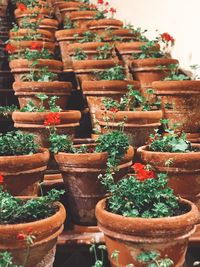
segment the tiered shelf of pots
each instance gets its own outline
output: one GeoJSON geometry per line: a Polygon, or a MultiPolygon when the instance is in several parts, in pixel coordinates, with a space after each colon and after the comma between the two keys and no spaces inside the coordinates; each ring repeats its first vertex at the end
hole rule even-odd
{"type": "MultiPolygon", "coordinates": [[[[15,22],[11,28],[10,14],[6,10],[7,4],[0,7],[1,23],[0,30],[2,61],[9,59],[9,63],[1,65],[0,77],[2,81],[1,95],[5,94],[6,98],[0,102],[2,106],[13,104],[18,106],[0,107],[0,114],[10,114],[10,125],[5,125],[3,129],[6,133],[13,128],[11,117],[18,132],[6,138],[24,142],[24,150],[31,149],[28,153],[0,157],[0,183],[15,196],[24,198],[49,196],[51,189],[64,190],[61,201],[53,215],[34,222],[29,231],[29,222],[14,226],[8,234],[0,240],[0,252],[7,250],[12,252],[15,264],[23,264],[23,257],[27,267],[53,267],[56,243],[60,252],[68,250],[74,251],[93,244],[106,244],[111,266],[146,266],[137,259],[142,252],[156,251],[160,257],[170,257],[175,267],[183,266],[189,237],[193,243],[199,243],[199,201],[200,123],[199,118],[200,90],[199,81],[195,81],[180,72],[177,59],[171,58],[167,50],[175,41],[168,33],[161,34],[153,41],[148,40],[141,31],[114,18],[115,10],[106,1],[98,0],[96,5],[86,0],[62,1],[27,0],[17,2],[7,10],[14,8],[15,22]],[[161,185],[158,191],[169,185],[158,203],[171,197],[171,189],[179,196],[187,200],[172,198],[173,205],[167,203],[173,211],[168,216],[150,217],[151,210],[139,217],[139,210],[129,198],[128,193],[138,197],[134,202],[143,203],[143,195],[137,195],[148,187],[148,178],[153,182],[146,196],[149,200],[154,195],[155,177],[161,185]],[[169,182],[159,180],[159,172],[168,173],[169,182]],[[23,235],[13,239],[11,233],[23,235]],[[121,197],[120,210],[116,203],[121,197]],[[169,142],[164,147],[159,151],[160,145],[169,142]],[[173,124],[182,123],[172,130],[173,124]],[[113,251],[119,251],[119,254],[113,256],[113,251]],[[103,183],[109,189],[106,193],[103,183]],[[133,194],[134,186],[139,186],[133,194]],[[18,256],[20,248],[23,253],[18,256]],[[126,212],[122,213],[124,207],[126,212]]],[[[153,210],[159,214],[164,214],[166,205],[153,210]]],[[[0,232],[4,234],[4,226],[0,225],[0,232]]]]}

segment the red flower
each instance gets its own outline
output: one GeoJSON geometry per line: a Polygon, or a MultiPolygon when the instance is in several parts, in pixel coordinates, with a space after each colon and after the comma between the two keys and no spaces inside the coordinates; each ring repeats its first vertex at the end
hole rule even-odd
{"type": "Polygon", "coordinates": [[[26,235],[22,233],[18,233],[20,234],[17,234],[17,239],[20,240],[25,240],[26,236],[26,235]]]}
{"type": "Polygon", "coordinates": [[[161,34],[161,37],[164,42],[171,42],[173,44],[175,40],[169,33],[165,33],[161,34]]]}
{"type": "Polygon", "coordinates": [[[50,126],[60,124],[61,121],[59,113],[53,112],[52,112],[48,114],[44,122],[45,127],[46,126],[50,126]]]}
{"type": "Polygon", "coordinates": [[[32,50],[36,50],[41,51],[42,49],[42,45],[37,43],[38,42],[32,42],[30,49],[32,50]]]}
{"type": "Polygon", "coordinates": [[[146,166],[140,163],[134,163],[136,164],[132,165],[132,169],[133,168],[135,172],[140,172],[138,171],[144,170],[145,167],[146,166]]]}
{"type": "Polygon", "coordinates": [[[143,169],[137,172],[136,173],[136,178],[141,181],[146,181],[144,180],[155,178],[155,175],[153,171],[150,171],[148,170],[143,169]]]}
{"type": "Polygon", "coordinates": [[[109,2],[105,2],[104,5],[107,6],[109,5],[109,2]]]}
{"type": "Polygon", "coordinates": [[[108,13],[108,10],[106,9],[102,11],[106,14],[108,13]]]}
{"type": "Polygon", "coordinates": [[[1,174],[0,176],[0,184],[3,184],[4,180],[4,178],[1,174]]]}
{"type": "Polygon", "coordinates": [[[116,13],[116,9],[112,7],[111,7],[109,11],[112,13],[116,13]]]}
{"type": "Polygon", "coordinates": [[[90,9],[95,9],[96,11],[97,7],[95,4],[94,4],[90,4],[90,9]]]}
{"type": "Polygon", "coordinates": [[[29,234],[33,232],[33,228],[32,227],[28,227],[27,231],[29,234]]]}
{"type": "Polygon", "coordinates": [[[89,153],[94,153],[95,152],[95,148],[94,147],[90,147],[88,150],[89,153]]]}
{"type": "Polygon", "coordinates": [[[118,108],[114,107],[112,107],[112,109],[111,107],[109,111],[114,112],[114,113],[118,112],[118,108]]]}
{"type": "Polygon", "coordinates": [[[10,54],[14,53],[16,51],[16,47],[11,44],[7,44],[5,48],[5,52],[6,51],[10,54]]]}
{"type": "Polygon", "coordinates": [[[103,4],[104,2],[104,0],[98,0],[98,4],[103,4]]]}
{"type": "Polygon", "coordinates": [[[22,3],[19,3],[17,7],[21,10],[19,11],[24,11],[28,8],[22,3]]]}

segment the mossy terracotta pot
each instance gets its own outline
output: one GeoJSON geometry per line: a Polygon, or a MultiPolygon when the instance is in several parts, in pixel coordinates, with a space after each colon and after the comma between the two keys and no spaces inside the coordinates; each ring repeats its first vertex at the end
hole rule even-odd
{"type": "Polygon", "coordinates": [[[112,30],[121,29],[123,26],[123,22],[120,20],[109,18],[111,19],[105,19],[93,20],[89,22],[88,21],[87,27],[89,30],[94,31],[99,34],[105,33],[104,32],[108,27],[112,32],[112,30]]]}
{"type": "Polygon", "coordinates": [[[160,253],[162,258],[169,257],[174,263],[173,267],[183,267],[185,260],[185,256],[188,244],[188,239],[195,230],[195,225],[198,221],[199,213],[197,207],[192,203],[186,200],[181,200],[182,207],[186,208],[186,213],[178,216],[162,218],[137,218],[126,217],[109,212],[106,209],[106,199],[99,201],[96,207],[96,216],[98,221],[98,225],[100,229],[104,234],[106,246],[107,246],[109,259],[112,267],[122,266],[126,266],[129,264],[139,267],[143,267],[145,265],[138,262],[136,258],[141,252],[155,251],[160,253]],[[119,251],[118,261],[111,256],[114,251],[119,251]]]}
{"type": "Polygon", "coordinates": [[[24,37],[29,36],[35,35],[35,34],[39,36],[33,41],[31,42],[34,42],[35,44],[36,40],[40,40],[44,41],[53,42],[54,40],[54,34],[49,31],[40,29],[36,30],[28,29],[20,29],[17,31],[12,31],[12,29],[9,33],[9,38],[12,40],[17,40],[24,37]]]}
{"type": "Polygon", "coordinates": [[[87,25],[89,21],[94,20],[97,13],[97,11],[83,10],[85,11],[77,11],[70,13],[70,16],[69,16],[72,22],[75,23],[76,27],[76,28],[80,28],[87,29],[87,25]]]}
{"type": "Polygon", "coordinates": [[[40,72],[41,70],[41,68],[48,67],[48,71],[56,74],[61,73],[63,66],[62,62],[57,60],[49,59],[38,59],[37,62],[38,62],[36,66],[35,64],[34,67],[30,64],[34,63],[25,59],[16,59],[11,61],[10,61],[9,65],[16,81],[22,81],[22,76],[27,74],[31,72],[30,71],[40,72]]]}
{"type": "MultiPolygon", "coordinates": [[[[67,192],[68,202],[72,216],[73,221],[77,224],[86,225],[96,225],[96,220],[94,212],[95,210],[95,206],[99,200],[103,198],[105,194],[105,191],[98,178],[99,174],[105,174],[108,155],[106,152],[96,153],[81,153],[77,154],[67,153],[61,153],[56,154],[55,158],[58,164],[63,177],[67,192]]],[[[132,164],[132,160],[134,152],[133,148],[130,146],[127,152],[121,161],[119,165],[119,171],[116,175],[116,179],[120,179],[127,174],[129,168],[132,164]]],[[[94,145],[87,145],[91,148],[94,148],[94,145]]]]}
{"type": "MultiPolygon", "coordinates": [[[[15,94],[18,98],[20,106],[20,109],[24,107],[26,105],[31,101],[38,107],[40,106],[41,102],[36,95],[41,93],[45,94],[49,97],[56,96],[60,98],[56,101],[56,104],[62,108],[64,110],[66,109],[70,95],[71,95],[72,85],[70,82],[66,82],[54,81],[52,82],[14,82],[13,84],[13,88],[15,92],[15,94]]],[[[44,106],[47,110],[49,108],[47,100],[45,100],[44,102],[44,106]]]]}
{"type": "Polygon", "coordinates": [[[58,208],[57,212],[53,215],[44,219],[32,222],[26,223],[8,225],[10,224],[0,225],[0,253],[7,251],[11,252],[13,259],[13,264],[22,265],[26,257],[27,257],[26,267],[53,267],[55,257],[57,238],[62,232],[64,227],[63,226],[66,217],[66,213],[65,209],[61,203],[57,202],[58,208]],[[31,230],[31,235],[35,236],[34,242],[30,246],[28,250],[26,240],[18,240],[17,236],[20,234],[30,235],[30,228],[31,230]]]}
{"type": "Polygon", "coordinates": [[[145,59],[141,59],[133,60],[131,63],[131,68],[132,74],[134,79],[140,81],[141,83],[141,88],[143,88],[143,92],[145,96],[145,92],[147,88],[152,88],[152,83],[155,81],[160,81],[167,77],[170,72],[170,70],[169,65],[174,64],[178,64],[178,60],[169,58],[147,58],[145,59]]]}
{"type": "Polygon", "coordinates": [[[162,107],[164,114],[164,118],[169,119],[170,124],[181,123],[177,126],[177,130],[182,131],[188,133],[188,139],[194,142],[200,142],[200,108],[199,110],[200,104],[200,81],[189,80],[187,81],[170,81],[154,82],[152,85],[155,90],[155,94],[161,99],[162,107]]]}
{"type": "Polygon", "coordinates": [[[115,112],[109,111],[102,111],[98,110],[95,117],[99,124],[101,128],[102,133],[105,133],[107,131],[105,127],[107,126],[112,129],[118,129],[120,124],[124,121],[124,132],[128,135],[129,139],[129,144],[137,148],[142,145],[146,144],[149,138],[149,135],[154,133],[154,130],[161,125],[160,121],[162,118],[162,110],[142,111],[119,111],[115,112]]]}
{"type": "Polygon", "coordinates": [[[49,151],[46,149],[40,149],[40,152],[30,155],[6,156],[0,156],[0,172],[2,176],[3,174],[4,180],[4,185],[3,183],[4,188],[8,190],[12,195],[19,196],[30,196],[37,195],[38,186],[38,182],[42,181],[44,173],[47,168],[49,157],[49,151]]]}
{"type": "MultiPolygon", "coordinates": [[[[44,121],[45,121],[49,113],[50,112],[24,112],[16,111],[12,113],[12,118],[14,122],[14,127],[24,132],[34,134],[36,137],[36,141],[43,147],[49,147],[49,135],[50,133],[48,128],[44,125],[44,121]]],[[[69,135],[73,137],[75,135],[75,131],[78,126],[79,126],[79,122],[81,117],[81,113],[75,110],[71,110],[69,111],[57,112],[58,116],[59,116],[61,121],[60,124],[56,125],[56,132],[59,134],[65,134],[69,135]]]]}

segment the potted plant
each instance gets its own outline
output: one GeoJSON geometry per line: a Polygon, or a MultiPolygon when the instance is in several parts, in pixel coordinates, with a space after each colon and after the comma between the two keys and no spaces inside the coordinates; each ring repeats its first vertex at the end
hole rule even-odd
{"type": "Polygon", "coordinates": [[[164,135],[160,134],[157,130],[155,134],[150,136],[150,141],[148,145],[140,147],[137,151],[142,161],[146,163],[148,162],[154,169],[157,172],[165,172],[169,174],[169,186],[174,189],[175,194],[177,194],[184,198],[188,199],[196,204],[199,209],[199,181],[200,173],[199,169],[200,151],[200,144],[192,144],[186,139],[186,135],[183,133],[177,133],[172,129],[166,129],[164,135]]]}
{"type": "Polygon", "coordinates": [[[34,135],[30,134],[26,134],[22,132],[18,131],[15,131],[4,134],[0,134],[0,172],[4,177],[4,188],[8,190],[15,195],[22,195],[26,196],[33,195],[37,195],[38,188],[38,184],[43,178],[44,173],[47,168],[47,164],[49,159],[49,152],[47,149],[41,148],[39,146],[34,140],[34,135]]]}
{"type": "Polygon", "coordinates": [[[163,111],[159,110],[160,104],[159,102],[154,102],[149,99],[154,90],[148,89],[149,96],[147,99],[141,95],[141,93],[133,87],[130,83],[127,87],[128,91],[125,95],[121,97],[120,101],[117,101],[111,98],[104,98],[102,102],[103,102],[104,107],[102,111],[98,110],[96,112],[95,117],[99,124],[101,128],[101,132],[106,132],[111,129],[115,129],[122,125],[124,132],[128,135],[129,139],[129,143],[136,148],[147,143],[150,133],[154,133],[154,129],[161,125],[160,121],[162,118],[162,112],[163,111]]]}
{"type": "Polygon", "coordinates": [[[155,251],[164,259],[166,256],[172,260],[175,266],[183,266],[185,259],[185,255],[187,248],[188,239],[195,230],[195,225],[199,219],[199,213],[197,207],[192,203],[184,199],[180,199],[174,195],[173,190],[167,187],[167,175],[163,173],[155,174],[150,168],[150,166],[146,166],[136,162],[133,166],[136,173],[123,179],[116,184],[111,176],[102,178],[103,184],[107,186],[107,191],[112,194],[106,199],[101,200],[96,207],[96,216],[98,221],[98,225],[100,229],[104,234],[106,245],[108,249],[108,253],[111,266],[124,266],[133,265],[139,267],[144,266],[144,262],[138,262],[138,256],[142,253],[147,253],[151,251],[155,251]],[[117,263],[116,258],[113,254],[114,251],[118,251],[117,263]]]}
{"type": "Polygon", "coordinates": [[[92,144],[78,145],[74,146],[68,136],[53,134],[50,136],[51,146],[50,150],[54,153],[55,158],[58,164],[63,177],[66,188],[69,207],[72,214],[73,223],[74,222],[81,225],[95,225],[96,221],[94,213],[96,203],[105,196],[105,192],[99,181],[98,176],[105,173],[108,165],[110,167],[117,166],[118,171],[116,175],[116,179],[122,178],[127,172],[132,163],[133,154],[134,152],[132,147],[129,147],[128,138],[121,132],[115,131],[106,135],[102,135],[97,141],[96,144],[92,144]]]}
{"type": "Polygon", "coordinates": [[[171,71],[167,77],[163,81],[157,82],[153,82],[152,86],[155,90],[155,94],[160,98],[163,112],[164,118],[169,120],[172,125],[178,122],[181,122],[177,126],[176,130],[180,131],[184,131],[187,135],[188,139],[194,142],[200,142],[200,134],[199,107],[200,85],[200,81],[196,80],[192,80],[187,76],[179,72],[178,65],[172,65],[171,71]]]}
{"type": "Polygon", "coordinates": [[[6,265],[0,265],[3,266],[17,267],[24,266],[38,266],[45,267],[47,266],[52,267],[53,265],[55,255],[57,238],[63,230],[63,226],[66,216],[66,212],[63,206],[58,200],[63,191],[52,190],[45,196],[38,198],[29,198],[25,197],[15,198],[8,192],[4,191],[2,187],[0,187],[0,202],[1,206],[0,227],[0,248],[1,256],[4,255],[0,261],[4,263],[6,254],[9,257],[8,250],[12,255],[12,259],[13,265],[10,265],[8,261],[6,265]]]}

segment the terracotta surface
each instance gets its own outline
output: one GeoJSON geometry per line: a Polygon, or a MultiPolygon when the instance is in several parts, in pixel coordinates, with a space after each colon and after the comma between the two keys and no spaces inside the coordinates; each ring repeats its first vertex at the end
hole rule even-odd
{"type": "Polygon", "coordinates": [[[135,260],[140,253],[146,251],[156,251],[160,252],[162,258],[168,257],[174,261],[174,267],[182,267],[185,261],[185,256],[187,248],[188,238],[195,230],[195,225],[198,220],[199,214],[198,210],[194,204],[182,199],[182,203],[190,207],[190,211],[180,216],[169,217],[165,218],[148,218],[150,219],[142,218],[130,218],[111,213],[105,210],[105,199],[99,202],[96,207],[96,216],[98,221],[98,225],[100,229],[104,234],[110,262],[112,267],[125,266],[131,263],[138,267],[143,267],[144,265],[135,260]],[[110,257],[115,250],[119,251],[119,265],[117,265],[116,261],[110,257]]]}
{"type": "Polygon", "coordinates": [[[0,172],[4,177],[4,187],[12,194],[17,196],[21,195],[26,196],[37,195],[37,186],[38,182],[42,181],[44,173],[47,168],[49,157],[49,151],[46,149],[41,149],[41,152],[34,154],[30,155],[6,156],[0,156],[0,172]]]}
{"type": "Polygon", "coordinates": [[[161,110],[151,111],[119,111],[115,113],[114,113],[110,111],[101,111],[97,110],[96,113],[96,120],[98,121],[101,128],[102,133],[106,132],[105,126],[109,126],[109,128],[114,129],[119,129],[119,124],[124,121],[124,131],[128,136],[130,145],[135,146],[133,147],[138,147],[145,144],[149,139],[149,135],[154,133],[154,129],[158,128],[161,125],[160,120],[162,117],[162,112],[161,110]],[[105,122],[105,118],[108,118],[109,122],[105,122]]]}
{"type": "MultiPolygon", "coordinates": [[[[18,41],[12,40],[11,43],[14,47],[16,47],[17,50],[15,51],[23,51],[28,48],[31,48],[33,41],[29,40],[31,41],[20,41],[22,40],[18,41]]],[[[52,53],[54,53],[55,49],[55,43],[51,42],[49,42],[37,40],[38,41],[36,41],[38,45],[49,50],[52,53]]],[[[51,34],[50,31],[49,34],[51,34]]]]}
{"type": "Polygon", "coordinates": [[[70,1],[68,2],[61,2],[60,4],[56,4],[56,6],[59,10],[62,17],[63,20],[66,17],[64,16],[69,16],[71,12],[78,11],[82,5],[82,3],[70,1]]]}
{"type": "Polygon", "coordinates": [[[21,11],[21,10],[17,8],[16,10],[15,8],[14,14],[16,19],[19,24],[23,18],[26,17],[26,18],[28,17],[30,18],[33,13],[38,12],[40,14],[41,18],[45,18],[46,16],[46,18],[50,17],[51,13],[52,15],[52,10],[53,9],[49,8],[38,7],[37,6],[32,9],[26,9],[25,11],[21,11]]]}
{"type": "MultiPolygon", "coordinates": [[[[19,29],[18,31],[14,31],[10,30],[9,34],[9,38],[12,39],[16,39],[20,37],[24,37],[28,35],[33,35],[37,34],[42,35],[36,39],[38,40],[49,41],[54,41],[54,35],[50,32],[45,30],[37,29],[39,30],[25,29],[19,29]]],[[[34,41],[35,43],[35,40],[34,41]]]]}
{"type": "MultiPolygon", "coordinates": [[[[141,158],[143,162],[147,163],[151,165],[155,168],[156,172],[168,172],[169,182],[169,186],[174,189],[175,194],[177,194],[184,198],[188,199],[196,204],[200,211],[200,198],[199,194],[200,190],[200,152],[178,153],[157,152],[149,151],[147,146],[143,146],[138,149],[137,152],[141,158]],[[170,159],[174,160],[172,164],[169,168],[165,164],[165,162],[170,159]]],[[[193,144],[194,148],[200,149],[200,144],[193,144]]]]}
{"type": "MultiPolygon", "coordinates": [[[[59,153],[54,156],[59,166],[59,168],[62,173],[67,192],[68,201],[72,215],[73,222],[77,224],[86,225],[96,225],[96,219],[94,215],[95,206],[98,201],[104,197],[105,191],[98,178],[99,174],[104,174],[106,170],[107,155],[106,151],[102,153],[83,153],[79,154],[65,153],[59,153]]],[[[119,179],[128,173],[128,169],[132,164],[132,160],[134,151],[132,147],[130,147],[127,153],[124,157],[120,163],[119,168],[119,173],[117,173],[117,179],[119,179]]],[[[94,145],[89,145],[90,147],[94,147],[94,145]]]]}
{"type": "MultiPolygon", "coordinates": [[[[59,98],[56,102],[62,109],[66,109],[66,108],[70,94],[71,96],[72,84],[69,82],[63,82],[56,81],[52,82],[14,82],[13,84],[13,88],[15,92],[15,94],[18,98],[20,106],[20,108],[23,108],[30,101],[34,102],[35,105],[38,106],[42,103],[40,101],[36,96],[36,94],[42,93],[47,95],[49,97],[54,96],[58,96],[59,98]]],[[[44,107],[48,109],[49,107],[46,100],[45,102],[44,100],[44,107]]]]}
{"type": "Polygon", "coordinates": [[[154,82],[152,85],[155,90],[155,94],[157,94],[161,99],[162,103],[162,107],[164,114],[164,118],[169,119],[172,125],[178,122],[182,124],[177,127],[177,131],[178,129],[187,133],[194,134],[198,135],[200,139],[200,109],[199,111],[200,103],[200,81],[196,81],[190,80],[192,81],[170,81],[154,82]],[[168,109],[166,108],[166,104],[170,103],[172,108],[168,109]]]}
{"type": "Polygon", "coordinates": [[[123,27],[123,22],[120,20],[109,18],[111,19],[105,19],[93,20],[89,22],[88,21],[87,28],[90,30],[94,30],[95,32],[100,34],[104,32],[105,29],[109,28],[109,30],[114,30],[119,29],[123,27]]]}
{"type": "MultiPolygon", "coordinates": [[[[112,38],[113,36],[118,37],[122,40],[119,40],[122,42],[127,42],[131,41],[136,40],[136,38],[135,34],[133,34],[130,30],[126,29],[116,29],[118,30],[114,30],[110,32],[111,31],[106,31],[103,33],[102,34],[103,37],[104,35],[105,41],[112,41],[112,38]]],[[[113,41],[114,43],[118,43],[119,41],[113,41]]]]}
{"type": "Polygon", "coordinates": [[[55,259],[56,245],[57,239],[63,230],[63,224],[66,217],[66,213],[65,209],[62,204],[58,202],[59,210],[52,216],[44,219],[29,223],[16,224],[10,225],[0,225],[0,252],[8,251],[12,253],[13,259],[13,263],[18,265],[22,265],[26,256],[28,256],[26,267],[53,267],[54,257],[55,259]],[[37,238],[34,241],[33,245],[31,245],[29,253],[28,254],[27,248],[26,241],[17,239],[18,234],[21,233],[27,235],[30,228],[32,229],[31,235],[33,235],[37,238]]]}
{"type": "Polygon", "coordinates": [[[97,11],[83,10],[85,11],[77,11],[70,13],[70,16],[69,16],[72,21],[73,22],[75,23],[77,28],[85,28],[86,30],[87,26],[87,23],[90,21],[95,19],[95,14],[96,16],[97,11]]]}
{"type": "MultiPolygon", "coordinates": [[[[31,133],[35,134],[37,143],[38,143],[43,147],[49,147],[49,131],[44,124],[45,119],[46,119],[49,112],[23,112],[17,111],[12,113],[12,118],[14,122],[14,127],[24,132],[31,133]]],[[[74,136],[76,128],[79,126],[79,122],[81,117],[81,115],[80,111],[72,110],[70,111],[66,111],[60,112],[58,113],[61,120],[61,123],[58,125],[56,125],[57,133],[60,134],[67,134],[73,136],[74,136]]]]}

